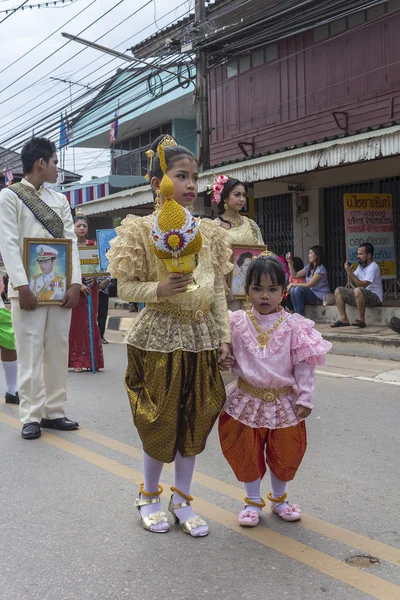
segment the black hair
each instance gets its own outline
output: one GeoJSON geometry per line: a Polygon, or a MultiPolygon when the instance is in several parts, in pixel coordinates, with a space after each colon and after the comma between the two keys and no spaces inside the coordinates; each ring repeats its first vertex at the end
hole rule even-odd
{"type": "Polygon", "coordinates": [[[253,258],[253,254],[250,252],[248,251],[241,254],[240,255],[237,261],[237,266],[240,267],[243,265],[245,260],[249,258],[251,259],[253,258]]]}
{"type": "Polygon", "coordinates": [[[88,217],[82,214],[76,214],[73,219],[75,225],[78,221],[82,220],[85,221],[87,225],[89,225],[89,221],[88,217]]]}
{"type": "Polygon", "coordinates": [[[310,274],[313,275],[317,267],[324,264],[325,262],[325,258],[324,251],[322,247],[318,245],[314,245],[309,249],[317,256],[317,260],[315,262],[311,263],[310,262],[311,268],[310,274]]]}
{"type": "MultiPolygon", "coordinates": [[[[168,171],[179,159],[188,158],[197,163],[197,159],[193,153],[185,147],[179,145],[177,146],[169,146],[164,149],[165,158],[168,171]]],[[[161,168],[159,156],[157,152],[157,147],[165,137],[165,135],[161,135],[151,144],[150,148],[154,153],[153,159],[149,159],[149,179],[151,183],[153,176],[160,180],[163,178],[163,172],[161,168]]],[[[153,189],[153,196],[155,197],[155,192],[153,189]]]]}
{"type": "Polygon", "coordinates": [[[364,243],[360,245],[359,248],[364,248],[367,254],[371,254],[372,259],[374,255],[374,247],[372,244],[368,243],[364,243]]]}
{"type": "Polygon", "coordinates": [[[247,293],[251,284],[258,286],[260,285],[262,275],[269,275],[273,285],[281,286],[284,289],[286,285],[286,272],[284,266],[276,256],[261,256],[253,260],[247,272],[245,289],[247,293]]]}
{"type": "Polygon", "coordinates": [[[226,198],[228,198],[233,189],[239,185],[242,185],[244,188],[247,196],[248,190],[248,184],[237,179],[229,177],[227,182],[225,184],[223,190],[221,194],[221,201],[217,204],[218,210],[218,215],[222,215],[225,210],[224,205],[226,198]]]}
{"type": "Polygon", "coordinates": [[[296,273],[304,269],[304,263],[301,257],[294,257],[293,260],[293,267],[296,272],[296,273]]]}
{"type": "Polygon", "coordinates": [[[56,152],[56,148],[55,143],[46,138],[32,137],[29,141],[24,144],[21,153],[21,158],[23,169],[23,175],[28,174],[32,172],[35,161],[42,159],[47,163],[49,162],[52,157],[56,152]]]}

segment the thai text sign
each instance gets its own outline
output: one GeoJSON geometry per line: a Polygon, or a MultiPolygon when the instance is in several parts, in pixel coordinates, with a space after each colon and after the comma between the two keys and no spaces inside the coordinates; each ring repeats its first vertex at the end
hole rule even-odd
{"type": "Polygon", "coordinates": [[[374,247],[374,260],[379,264],[383,279],[396,278],[396,256],[394,236],[393,203],[391,194],[344,194],[344,209],[347,251],[349,262],[357,262],[357,251],[359,246],[364,243],[371,243],[374,247]]]}

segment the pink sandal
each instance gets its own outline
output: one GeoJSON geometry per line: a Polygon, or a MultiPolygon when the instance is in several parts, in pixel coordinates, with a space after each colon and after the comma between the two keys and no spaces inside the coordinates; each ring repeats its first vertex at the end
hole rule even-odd
{"type": "Polygon", "coordinates": [[[238,521],[241,526],[246,527],[254,527],[258,525],[261,511],[253,510],[250,508],[253,506],[261,509],[266,506],[265,500],[261,499],[261,503],[258,503],[251,501],[246,497],[244,500],[245,502],[245,506],[239,514],[238,521]]]}
{"type": "Polygon", "coordinates": [[[283,520],[289,522],[297,521],[301,520],[301,512],[300,508],[297,504],[291,505],[285,501],[287,497],[287,493],[277,498],[273,498],[271,492],[267,494],[267,498],[271,503],[271,511],[277,514],[283,520]],[[282,504],[282,506],[275,506],[278,504],[282,504]]]}

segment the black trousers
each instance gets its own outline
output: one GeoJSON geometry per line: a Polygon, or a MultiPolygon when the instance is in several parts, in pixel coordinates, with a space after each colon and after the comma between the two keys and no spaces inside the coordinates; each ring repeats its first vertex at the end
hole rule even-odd
{"type": "Polygon", "coordinates": [[[103,338],[105,331],[108,312],[109,298],[108,294],[106,294],[100,291],[99,294],[98,317],[98,324],[101,338],[103,338]]]}

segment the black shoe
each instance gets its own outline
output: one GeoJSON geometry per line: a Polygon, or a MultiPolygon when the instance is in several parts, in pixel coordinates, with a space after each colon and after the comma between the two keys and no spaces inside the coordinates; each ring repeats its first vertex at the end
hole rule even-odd
{"type": "Polygon", "coordinates": [[[22,431],[21,434],[24,440],[25,439],[35,439],[40,438],[41,434],[41,431],[39,423],[35,422],[31,422],[33,423],[28,423],[23,425],[22,431]]]}
{"type": "Polygon", "coordinates": [[[107,344],[109,343],[104,337],[102,338],[101,339],[101,343],[103,344],[107,344]]]}
{"type": "Polygon", "coordinates": [[[19,405],[19,396],[17,391],[14,395],[8,392],[6,392],[5,397],[5,401],[6,403],[19,405]]]}
{"type": "Polygon", "coordinates": [[[64,431],[75,430],[79,428],[79,424],[76,422],[69,419],[65,417],[64,418],[52,419],[42,419],[41,424],[40,422],[41,427],[46,428],[59,430],[64,431]]]}
{"type": "Polygon", "coordinates": [[[391,321],[388,323],[388,327],[393,331],[396,333],[400,334],[400,319],[396,317],[392,317],[391,321]]]}

